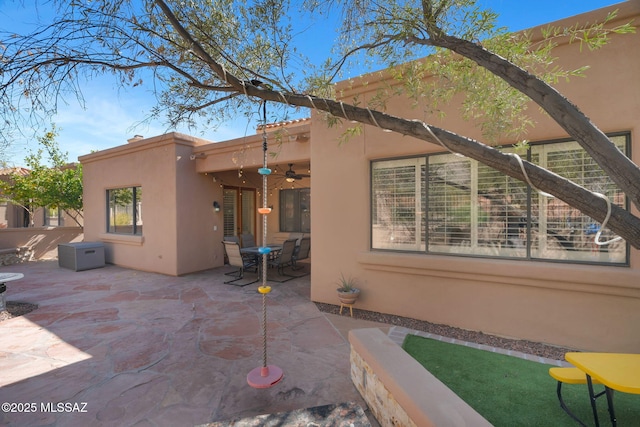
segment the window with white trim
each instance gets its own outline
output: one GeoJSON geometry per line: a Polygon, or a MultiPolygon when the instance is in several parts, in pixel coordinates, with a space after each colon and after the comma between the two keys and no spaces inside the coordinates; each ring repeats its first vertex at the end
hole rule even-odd
{"type": "MultiPolygon", "coordinates": [[[[557,260],[573,262],[628,264],[628,247],[623,240],[604,246],[594,245],[594,235],[601,225],[560,200],[541,196],[523,183],[476,161],[446,153],[399,159],[372,161],[371,178],[372,199],[371,246],[375,249],[507,258],[557,260]]],[[[526,153],[521,156],[589,189],[606,195],[615,204],[625,208],[627,203],[624,195],[588,154],[574,140],[531,145],[526,153]]],[[[629,134],[611,136],[611,140],[625,153],[629,144],[629,134]]],[[[605,228],[601,240],[607,240],[614,235],[605,228]]]]}

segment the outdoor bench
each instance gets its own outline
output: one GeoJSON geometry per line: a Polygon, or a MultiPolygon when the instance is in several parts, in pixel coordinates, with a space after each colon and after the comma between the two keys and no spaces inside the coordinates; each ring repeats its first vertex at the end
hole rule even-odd
{"type": "MultiPolygon", "coordinates": [[[[557,380],[559,384],[563,383],[572,384],[587,384],[586,376],[585,372],[577,368],[573,367],[551,367],[549,371],[550,376],[557,380]]],[[[592,384],[599,384],[598,380],[592,379],[592,384]]]]}
{"type": "MultiPolygon", "coordinates": [[[[553,378],[557,380],[557,394],[561,408],[573,419],[583,426],[586,425],[570,411],[563,400],[561,391],[563,383],[572,384],[587,384],[587,380],[585,372],[575,367],[553,367],[549,369],[549,375],[553,378]]],[[[592,378],[592,384],[600,384],[600,382],[592,378]]]]}
{"type": "Polygon", "coordinates": [[[21,251],[20,248],[6,248],[4,249],[0,249],[0,255],[14,254],[18,254],[21,251]]]}

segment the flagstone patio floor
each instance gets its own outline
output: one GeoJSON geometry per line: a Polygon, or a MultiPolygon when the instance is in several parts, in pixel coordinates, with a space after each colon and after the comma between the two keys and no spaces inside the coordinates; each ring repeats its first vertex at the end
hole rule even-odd
{"type": "Polygon", "coordinates": [[[219,421],[354,401],[366,410],[366,405],[351,382],[347,330],[355,328],[378,326],[388,333],[388,325],[322,313],[310,300],[309,275],[283,283],[270,283],[273,291],[267,295],[267,362],[283,369],[284,379],[269,389],[254,389],[247,384],[246,374],[263,363],[262,297],[257,291],[258,283],[244,287],[223,284],[228,267],[177,277],[137,271],[109,265],[103,268],[78,272],[58,267],[57,261],[43,261],[0,267],[0,272],[20,272],[25,278],[7,284],[7,300],[35,303],[39,308],[25,315],[0,322],[0,403],[4,403],[0,417],[0,425],[23,426],[192,426],[219,421]]]}

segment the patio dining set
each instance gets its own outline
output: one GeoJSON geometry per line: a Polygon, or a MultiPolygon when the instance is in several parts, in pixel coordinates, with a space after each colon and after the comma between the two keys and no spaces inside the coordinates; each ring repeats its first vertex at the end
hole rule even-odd
{"type": "Polygon", "coordinates": [[[234,278],[223,283],[232,284],[239,286],[246,286],[258,282],[263,275],[263,257],[266,256],[266,264],[268,269],[273,269],[275,273],[271,274],[267,270],[267,280],[281,283],[310,273],[299,262],[309,258],[310,250],[310,237],[290,238],[279,244],[269,244],[265,246],[256,246],[254,235],[243,235],[239,238],[235,236],[226,236],[223,242],[225,253],[229,265],[237,269],[226,274],[234,278]],[[244,280],[247,272],[256,274],[255,278],[244,280]]]}

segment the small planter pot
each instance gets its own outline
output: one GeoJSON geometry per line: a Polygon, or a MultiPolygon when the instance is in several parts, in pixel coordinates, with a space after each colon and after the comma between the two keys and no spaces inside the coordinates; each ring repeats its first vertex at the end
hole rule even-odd
{"type": "Polygon", "coordinates": [[[360,290],[355,288],[350,291],[344,291],[338,290],[338,297],[341,303],[344,304],[354,304],[358,298],[360,294],[360,290]]]}

